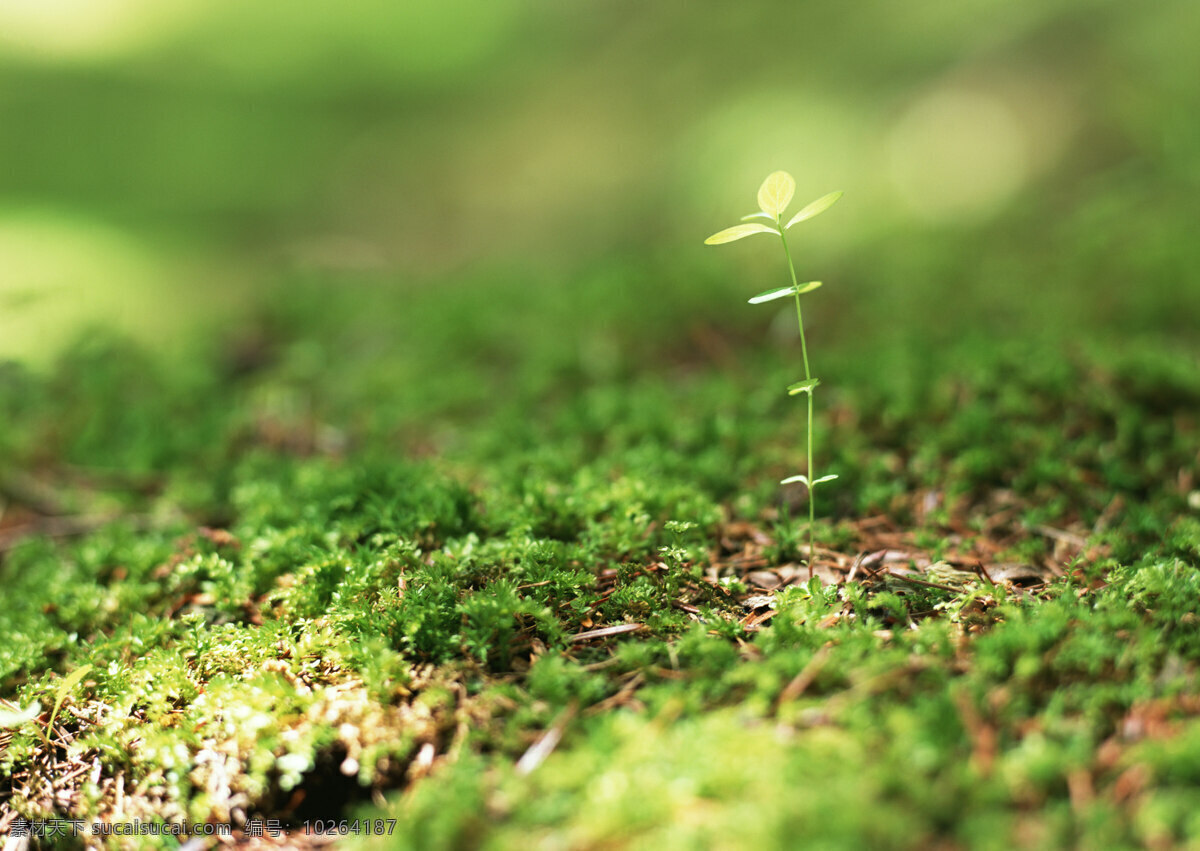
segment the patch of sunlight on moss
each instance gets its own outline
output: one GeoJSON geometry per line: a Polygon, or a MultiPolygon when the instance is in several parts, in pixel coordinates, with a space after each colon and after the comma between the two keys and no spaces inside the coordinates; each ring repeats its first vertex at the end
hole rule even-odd
{"type": "Polygon", "coordinates": [[[16,358],[44,364],[89,325],[127,334],[149,344],[171,341],[192,311],[188,303],[196,298],[196,289],[188,279],[195,275],[188,260],[153,249],[137,236],[99,221],[56,211],[0,210],[0,318],[0,358],[16,358]]]}

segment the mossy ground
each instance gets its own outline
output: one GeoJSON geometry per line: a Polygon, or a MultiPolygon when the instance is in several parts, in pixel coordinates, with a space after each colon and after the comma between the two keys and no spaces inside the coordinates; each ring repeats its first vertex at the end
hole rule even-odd
{"type": "MultiPolygon", "coordinates": [[[[1200,505],[1200,360],[1188,332],[1112,340],[1016,322],[1001,337],[970,300],[897,328],[895,299],[862,308],[853,322],[815,304],[819,453],[841,478],[820,494],[818,580],[810,583],[801,558],[804,493],[776,485],[802,459],[802,412],[781,390],[795,378],[796,341],[771,338],[761,312],[730,316],[719,282],[688,291],[678,276],[657,280],[634,264],[550,290],[504,275],[419,291],[373,281],[293,281],[257,317],[162,358],[95,334],[43,373],[8,364],[1,373],[0,696],[10,710],[41,702],[39,718],[0,734],[0,833],[21,817],[215,822],[396,819],[392,835],[356,841],[396,848],[851,848],[1166,847],[1200,843],[1200,505]],[[59,682],[84,663],[94,666],[47,729],[59,682]]],[[[1170,313],[1150,296],[1138,316],[1170,313]]]]}

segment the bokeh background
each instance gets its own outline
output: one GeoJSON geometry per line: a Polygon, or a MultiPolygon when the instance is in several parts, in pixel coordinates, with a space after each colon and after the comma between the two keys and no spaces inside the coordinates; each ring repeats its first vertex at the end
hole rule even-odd
{"type": "Polygon", "coordinates": [[[509,0],[350,0],[337,4],[180,0],[0,0],[0,356],[44,362],[91,325],[127,333],[167,353],[189,334],[252,327],[264,310],[293,298],[382,301],[378,330],[436,323],[445,347],[491,335],[523,358],[531,332],[513,316],[534,316],[544,333],[577,336],[573,357],[600,373],[657,350],[634,351],[602,330],[604,323],[635,322],[639,336],[696,341],[695,325],[731,323],[751,339],[771,322],[738,301],[780,281],[776,248],[751,239],[723,249],[704,248],[702,238],[752,211],[757,184],[772,169],[792,171],[800,203],[837,188],[846,196],[831,212],[792,232],[801,276],[826,279],[812,319],[832,337],[935,341],[969,335],[1085,338],[1114,346],[1133,335],[1192,341],[1200,314],[1200,60],[1195,48],[1200,12],[1194,0],[935,0],[835,2],[520,2],[509,0]]]}

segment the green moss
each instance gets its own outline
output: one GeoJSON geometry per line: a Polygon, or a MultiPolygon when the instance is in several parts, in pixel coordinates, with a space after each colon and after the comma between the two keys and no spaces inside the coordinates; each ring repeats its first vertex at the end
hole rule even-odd
{"type": "MultiPolygon", "coordinates": [[[[52,374],[0,373],[1,451],[7,470],[45,484],[80,526],[64,529],[10,495],[15,516],[44,530],[9,537],[0,562],[0,699],[51,706],[61,677],[87,663],[95,666],[67,699],[49,750],[37,721],[0,735],[0,807],[32,815],[217,820],[252,815],[298,820],[363,812],[400,821],[385,847],[664,846],[870,847],[1130,845],[1197,840],[1189,768],[1200,710],[1195,701],[1200,524],[1192,507],[1200,373],[1162,345],[1086,354],[1033,343],[1025,352],[959,339],[949,366],[904,375],[861,370],[895,341],[827,349],[837,388],[820,420],[842,479],[818,507],[817,542],[852,561],[870,534],[859,521],[878,515],[933,560],[986,544],[997,563],[1051,564],[1070,574],[1035,589],[929,574],[935,588],[883,577],[836,587],[800,580],[748,610],[755,570],[796,568],[803,551],[793,494],[763,484],[790,471],[800,422],[772,390],[788,382],[772,352],[743,347],[744,371],[692,363],[675,370],[587,372],[577,340],[533,335],[547,315],[478,319],[484,353],[527,336],[536,351],[502,375],[485,354],[453,349],[450,322],[417,297],[427,349],[393,345],[380,302],[357,304],[300,287],[286,306],[276,362],[249,376],[229,375],[213,357],[171,367],[117,342],[81,345],[52,374]],[[530,774],[514,765],[550,729],[562,730],[558,747],[530,774]],[[382,806],[361,809],[374,792],[390,796],[382,806]],[[74,778],[53,794],[46,778],[74,778]]],[[[595,299],[596,310],[633,315],[631,304],[595,299]]],[[[907,356],[935,363],[932,349],[913,348],[907,356]]]]}

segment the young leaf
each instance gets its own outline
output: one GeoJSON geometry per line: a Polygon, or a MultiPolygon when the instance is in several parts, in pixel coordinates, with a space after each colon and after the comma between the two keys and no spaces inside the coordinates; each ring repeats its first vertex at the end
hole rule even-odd
{"type": "Polygon", "coordinates": [[[748,303],[755,304],[761,303],[797,294],[803,294],[811,291],[821,286],[821,281],[815,281],[802,284],[797,286],[791,285],[762,292],[748,300],[748,303]]]}
{"type": "Polygon", "coordinates": [[[794,179],[787,171],[776,171],[768,176],[764,181],[758,192],[758,202],[762,211],[773,218],[781,216],[793,197],[795,186],[794,179]]]}
{"type": "Polygon", "coordinates": [[[742,217],[741,221],[747,221],[754,218],[763,218],[774,221],[774,217],[764,212],[756,212],[742,217]]]}
{"type": "Polygon", "coordinates": [[[777,288],[765,291],[749,299],[748,303],[753,304],[757,304],[785,297],[793,294],[796,288],[790,285],[782,288],[777,288]]]}
{"type": "Polygon", "coordinates": [[[41,713],[41,704],[36,701],[25,709],[9,710],[0,708],[0,729],[15,729],[35,719],[41,713]]]}
{"type": "Polygon", "coordinates": [[[716,245],[734,241],[758,233],[766,233],[779,234],[778,229],[760,224],[744,224],[728,228],[713,235],[705,240],[706,245],[716,245]]]}
{"type": "Polygon", "coordinates": [[[805,475],[797,475],[786,478],[779,483],[783,484],[802,483],[811,490],[817,485],[829,481],[839,478],[836,474],[824,476],[814,480],[810,483],[808,479],[805,475]]]}
{"type": "Polygon", "coordinates": [[[53,727],[57,715],[64,701],[74,688],[87,674],[92,668],[92,664],[85,664],[74,671],[64,679],[55,692],[55,704],[47,728],[48,733],[52,735],[53,727]]]}
{"type": "Polygon", "coordinates": [[[789,395],[795,395],[803,393],[811,393],[814,388],[820,384],[820,380],[815,378],[790,384],[787,388],[789,395]]]}
{"type": "Polygon", "coordinates": [[[831,206],[843,195],[843,191],[837,191],[826,195],[812,202],[799,211],[787,224],[785,229],[805,220],[812,218],[823,212],[831,206]]]}

